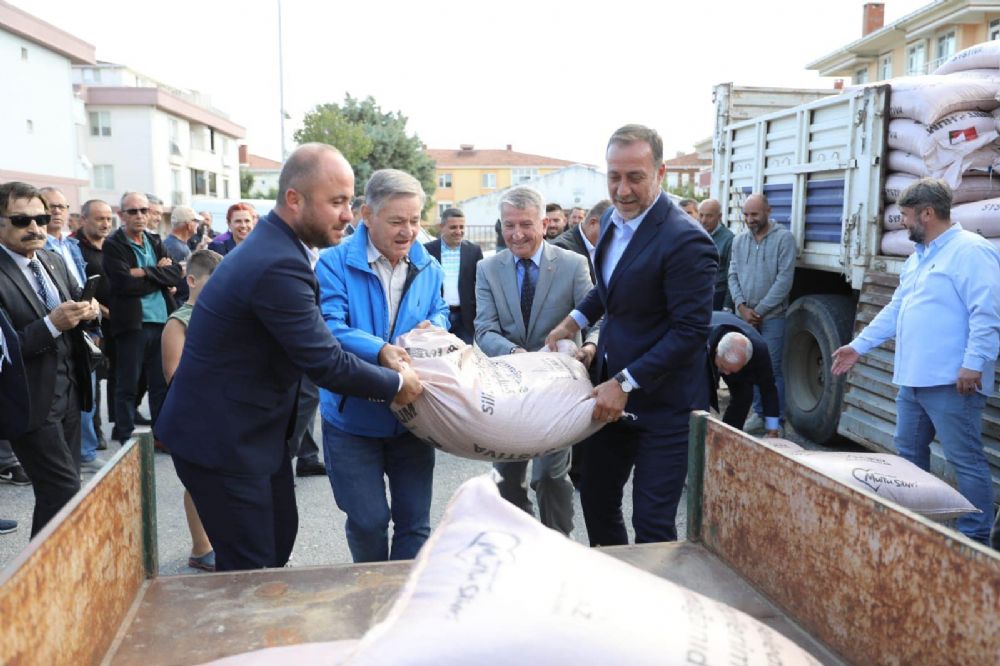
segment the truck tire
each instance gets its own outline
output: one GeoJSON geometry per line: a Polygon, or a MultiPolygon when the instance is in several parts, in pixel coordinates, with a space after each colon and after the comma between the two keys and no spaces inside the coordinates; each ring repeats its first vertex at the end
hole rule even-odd
{"type": "Polygon", "coordinates": [[[855,304],[848,296],[823,294],[800,297],[791,305],[786,315],[785,345],[783,352],[783,371],[785,387],[785,415],[797,433],[820,445],[836,441],[846,377],[834,377],[831,371],[832,355],[837,348],[850,341],[855,313],[855,304]]]}

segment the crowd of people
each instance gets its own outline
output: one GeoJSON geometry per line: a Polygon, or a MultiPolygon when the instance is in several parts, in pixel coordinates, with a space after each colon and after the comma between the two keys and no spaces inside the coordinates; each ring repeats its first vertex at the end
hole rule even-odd
{"type": "MultiPolygon", "coordinates": [[[[239,203],[227,210],[228,232],[213,238],[209,221],[185,205],[170,211],[170,233],[159,235],[163,204],[150,195],[126,191],[118,202],[86,201],[74,226],[63,192],[16,182],[0,185],[0,385],[7,396],[0,425],[0,480],[35,486],[34,536],[80,488],[81,476],[104,465],[100,396],[107,396],[112,439],[123,445],[144,420],[137,407],[146,394],[157,447],[170,454],[183,486],[192,542],[189,566],[211,571],[285,566],[299,529],[293,476],[327,475],[338,507],[346,514],[347,543],[355,562],[413,558],[428,537],[436,451],[409,432],[389,409],[415,401],[423,390],[406,350],[392,343],[401,333],[430,326],[445,328],[491,357],[554,348],[561,339],[572,339],[595,387],[593,418],[607,424],[588,440],[528,462],[496,463],[500,495],[532,514],[547,526],[568,535],[573,529],[573,495],[579,490],[589,542],[596,546],[627,544],[622,488],[633,477],[632,520],[636,543],[676,540],[676,512],[687,472],[689,413],[720,406],[716,389],[725,382],[731,396],[721,418],[730,425],[773,438],[784,433],[784,384],[781,359],[797,249],[791,232],[773,220],[766,195],[753,193],[741,205],[746,229],[734,237],[716,200],[673,202],[663,191],[663,141],[650,127],[625,125],[607,141],[608,198],[587,209],[548,202],[531,186],[509,187],[500,198],[497,253],[485,258],[480,246],[465,240],[465,215],[456,207],[442,211],[436,241],[416,243],[427,196],[416,177],[396,169],[377,170],[356,198],[354,170],[335,147],[303,144],[283,164],[274,210],[260,220],[251,205],[239,203]],[[317,411],[321,414],[323,463],[311,432],[317,411]]],[[[992,488],[978,425],[998,350],[1000,254],[950,225],[947,187],[926,178],[910,188],[901,205],[914,240],[969,277],[957,298],[923,276],[920,248],[892,303],[852,344],[837,351],[833,372],[846,373],[863,352],[897,336],[897,379],[901,386],[897,445],[901,454],[927,469],[929,441],[948,432],[945,454],[958,470],[959,488],[983,513],[957,524],[970,537],[986,543],[993,520],[992,488]],[[936,343],[959,345],[947,367],[915,370],[927,340],[900,326],[916,300],[927,304],[913,326],[950,327],[936,343]]],[[[0,519],[0,533],[17,528],[0,519]]]]}

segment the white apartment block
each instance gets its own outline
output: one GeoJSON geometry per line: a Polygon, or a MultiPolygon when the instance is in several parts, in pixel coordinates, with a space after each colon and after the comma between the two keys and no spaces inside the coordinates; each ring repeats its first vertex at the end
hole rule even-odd
{"type": "Polygon", "coordinates": [[[56,186],[63,190],[71,206],[75,207],[82,202],[80,188],[89,184],[88,163],[81,146],[86,121],[83,104],[74,94],[71,67],[95,65],[95,47],[5,2],[0,0],[0,78],[9,94],[0,106],[0,182],[19,180],[39,187],[56,186]]]}
{"type": "Polygon", "coordinates": [[[230,120],[226,114],[212,107],[207,97],[196,92],[176,89],[146,77],[122,65],[101,62],[73,67],[73,83],[85,104],[86,124],[84,147],[91,169],[87,198],[102,198],[114,204],[123,192],[131,190],[154,194],[163,200],[166,207],[191,203],[193,197],[239,198],[239,161],[237,140],[245,137],[245,129],[230,120]]]}

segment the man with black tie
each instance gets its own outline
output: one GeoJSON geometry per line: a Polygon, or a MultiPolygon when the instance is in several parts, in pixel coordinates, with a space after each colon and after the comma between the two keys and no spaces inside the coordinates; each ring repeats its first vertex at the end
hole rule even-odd
{"type": "Polygon", "coordinates": [[[552,345],[604,317],[592,374],[596,385],[594,417],[609,424],[589,440],[581,488],[581,500],[591,545],[626,545],[628,541],[621,508],[623,487],[633,469],[633,521],[636,543],[676,540],[675,515],[686,477],[689,411],[707,407],[705,357],[718,259],[714,243],[702,227],[672,203],[660,188],[665,173],[661,138],[655,131],[640,125],[625,125],[611,136],[606,151],[609,192],[614,208],[603,222],[595,255],[598,283],[581,304],[548,335],[546,343],[552,345]],[[622,421],[626,405],[631,417],[622,421]]]}
{"type": "Polygon", "coordinates": [[[429,242],[425,246],[427,250],[442,266],[444,273],[443,296],[449,308],[450,331],[468,344],[472,344],[475,330],[476,306],[476,275],[477,265],[484,257],[479,245],[464,240],[465,224],[464,212],[456,208],[449,208],[442,212],[439,226],[440,238],[429,242]]]}
{"type": "Polygon", "coordinates": [[[33,537],[80,488],[80,412],[91,407],[90,359],[78,324],[97,318],[97,301],[75,302],[81,291],[72,284],[65,262],[56,254],[43,249],[46,239],[45,227],[49,221],[46,205],[38,189],[25,183],[11,182],[0,186],[0,274],[0,307],[6,312],[17,335],[23,359],[30,406],[25,432],[9,438],[15,453],[32,481],[36,500],[31,533],[33,537]]]}

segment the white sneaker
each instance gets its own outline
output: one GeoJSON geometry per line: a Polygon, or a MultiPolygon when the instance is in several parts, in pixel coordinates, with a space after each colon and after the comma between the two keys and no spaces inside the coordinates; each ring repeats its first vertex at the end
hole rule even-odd
{"type": "Polygon", "coordinates": [[[95,474],[100,471],[107,462],[107,459],[96,456],[94,460],[81,462],[81,474],[95,474]]]}
{"type": "Polygon", "coordinates": [[[763,433],[765,430],[765,425],[761,416],[753,412],[750,417],[745,422],[743,428],[744,432],[751,434],[763,433]]]}

